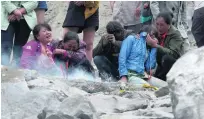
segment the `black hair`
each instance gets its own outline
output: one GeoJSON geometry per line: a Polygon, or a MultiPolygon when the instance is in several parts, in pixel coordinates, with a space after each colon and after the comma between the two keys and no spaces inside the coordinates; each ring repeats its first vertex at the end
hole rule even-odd
{"type": "Polygon", "coordinates": [[[37,36],[39,33],[42,27],[43,28],[44,27],[45,28],[49,31],[53,31],[52,30],[49,24],[45,23],[41,24],[37,24],[34,28],[32,32],[33,32],[34,39],[38,41],[37,36]]]}
{"type": "Polygon", "coordinates": [[[155,26],[153,25],[143,25],[142,28],[141,28],[139,33],[144,32],[151,33],[153,31],[154,34],[153,35],[157,36],[157,30],[155,26]]]}
{"type": "Polygon", "coordinates": [[[66,33],[63,40],[63,43],[65,43],[71,40],[76,40],[76,41],[79,45],[79,37],[77,33],[75,32],[70,31],[66,33]]]}
{"type": "Polygon", "coordinates": [[[110,21],[106,26],[107,33],[112,34],[118,33],[119,32],[123,32],[124,30],[123,26],[118,22],[116,21],[110,21]]]}
{"type": "Polygon", "coordinates": [[[166,24],[171,25],[172,23],[173,13],[169,12],[162,12],[160,13],[159,13],[157,17],[156,18],[156,19],[160,17],[162,17],[164,20],[166,24]]]}

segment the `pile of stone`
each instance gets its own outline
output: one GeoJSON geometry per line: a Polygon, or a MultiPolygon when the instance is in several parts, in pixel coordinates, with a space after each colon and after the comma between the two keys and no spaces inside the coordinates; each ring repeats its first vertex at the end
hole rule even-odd
{"type": "Polygon", "coordinates": [[[174,119],[172,118],[181,119],[202,119],[204,116],[202,112],[204,112],[204,48],[200,48],[188,53],[179,59],[168,74],[168,87],[163,87],[158,91],[151,89],[141,88],[136,88],[133,90],[128,90],[124,92],[121,92],[119,83],[115,82],[109,82],[89,81],[85,79],[81,79],[69,80],[57,77],[48,77],[37,75],[37,72],[33,71],[2,67],[1,78],[2,79],[1,86],[1,115],[2,119],[155,119],[174,119]]]}
{"type": "Polygon", "coordinates": [[[169,95],[157,98],[154,93],[156,92],[152,89],[135,88],[134,90],[129,90],[124,92],[120,92],[120,87],[119,83],[115,82],[106,82],[88,81],[84,79],[66,80],[62,78],[52,77],[46,77],[40,76],[34,71],[25,70],[8,68],[2,68],[2,90],[1,88],[2,96],[2,108],[1,112],[2,116],[2,119],[100,119],[118,119],[137,118],[173,118],[170,99],[169,95]]]}

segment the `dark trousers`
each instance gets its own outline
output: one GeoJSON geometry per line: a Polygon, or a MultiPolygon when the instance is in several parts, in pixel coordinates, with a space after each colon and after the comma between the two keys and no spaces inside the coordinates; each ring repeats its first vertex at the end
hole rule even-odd
{"type": "Polygon", "coordinates": [[[194,12],[192,20],[192,26],[191,30],[196,41],[197,46],[199,47],[204,46],[204,21],[203,23],[204,19],[204,7],[203,7],[201,8],[200,8],[194,11],[194,12]]]}
{"type": "Polygon", "coordinates": [[[89,60],[88,59],[84,59],[82,60],[78,63],[75,65],[72,66],[75,68],[82,69],[83,70],[94,75],[94,69],[89,60]]]}
{"type": "Polygon", "coordinates": [[[10,57],[12,49],[13,43],[13,38],[14,40],[13,55],[13,59],[17,60],[17,64],[19,64],[20,58],[22,54],[22,46],[23,46],[27,43],[31,30],[28,25],[24,19],[19,20],[21,21],[15,21],[10,23],[6,31],[1,30],[1,54],[2,52],[1,63],[3,65],[9,65],[10,57]]]}
{"type": "Polygon", "coordinates": [[[176,59],[169,55],[165,55],[161,56],[161,57],[157,59],[158,66],[155,73],[155,77],[156,77],[165,81],[166,81],[166,76],[169,71],[173,65],[176,61],[176,59]]]}
{"type": "Polygon", "coordinates": [[[105,80],[110,77],[112,77],[116,79],[120,79],[119,78],[118,66],[116,66],[108,60],[108,58],[104,56],[95,56],[94,58],[94,62],[98,70],[99,70],[99,74],[102,79],[105,80]]]}

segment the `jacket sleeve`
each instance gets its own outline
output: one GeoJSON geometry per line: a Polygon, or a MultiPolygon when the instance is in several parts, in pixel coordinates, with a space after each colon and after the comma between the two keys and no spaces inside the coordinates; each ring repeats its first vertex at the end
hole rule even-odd
{"type": "Polygon", "coordinates": [[[64,58],[70,58],[77,61],[82,60],[85,56],[86,58],[86,44],[83,42],[82,42],[80,47],[78,51],[76,52],[72,51],[68,51],[64,53],[64,58]]]}
{"type": "Polygon", "coordinates": [[[29,13],[33,11],[33,10],[37,8],[38,4],[38,2],[36,1],[29,1],[22,4],[22,5],[26,10],[27,13],[29,13]]]}
{"type": "Polygon", "coordinates": [[[102,36],[99,42],[95,48],[93,50],[93,57],[97,56],[98,55],[103,55],[104,54],[103,49],[102,42],[106,40],[105,38],[105,34],[104,36],[102,36]]]}
{"type": "Polygon", "coordinates": [[[154,19],[156,19],[157,16],[160,12],[159,6],[159,2],[157,1],[151,1],[150,4],[150,8],[154,19]]]}
{"type": "Polygon", "coordinates": [[[2,6],[6,9],[6,12],[7,10],[9,14],[12,13],[16,8],[17,10],[17,6],[16,6],[10,1],[3,1],[1,2],[2,6]]]}
{"type": "Polygon", "coordinates": [[[181,17],[182,24],[184,25],[185,29],[188,29],[187,18],[187,5],[186,1],[181,1],[182,3],[181,17]]]}
{"type": "Polygon", "coordinates": [[[170,39],[171,39],[169,43],[169,48],[165,48],[159,45],[158,46],[157,48],[158,52],[159,52],[170,55],[176,59],[177,59],[181,56],[182,52],[181,47],[184,41],[182,39],[181,35],[178,33],[180,32],[173,34],[172,35],[170,39]]]}
{"type": "Polygon", "coordinates": [[[121,48],[122,42],[123,41],[115,41],[114,46],[119,47],[117,48],[121,48]]]}
{"type": "Polygon", "coordinates": [[[132,48],[132,46],[134,39],[132,36],[130,36],[126,38],[122,43],[122,44],[119,55],[119,71],[120,77],[123,76],[127,76],[128,74],[128,70],[126,65],[127,59],[128,58],[132,48]]]}
{"type": "Polygon", "coordinates": [[[151,50],[149,50],[148,55],[148,57],[145,63],[145,70],[149,72],[151,67],[151,69],[154,69],[156,66],[156,53],[157,49],[155,48],[151,48],[151,50]]]}
{"type": "Polygon", "coordinates": [[[57,46],[59,45],[60,41],[61,40],[55,40],[53,39],[50,43],[53,48],[55,49],[59,48],[57,46]]]}
{"type": "Polygon", "coordinates": [[[31,69],[34,67],[32,67],[35,60],[35,55],[32,53],[35,53],[34,49],[35,51],[36,49],[29,45],[25,45],[24,47],[23,45],[23,51],[20,61],[20,67],[23,68],[27,69],[31,69]]]}

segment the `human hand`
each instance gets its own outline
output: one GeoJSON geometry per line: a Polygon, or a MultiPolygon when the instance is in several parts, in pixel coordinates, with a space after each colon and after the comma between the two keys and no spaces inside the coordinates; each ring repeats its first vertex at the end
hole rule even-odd
{"type": "Polygon", "coordinates": [[[18,21],[21,19],[22,15],[21,11],[19,9],[15,9],[13,12],[13,13],[18,21]]]}
{"type": "Polygon", "coordinates": [[[48,57],[52,57],[53,53],[48,49],[46,49],[46,52],[48,57]]]}
{"type": "Polygon", "coordinates": [[[100,42],[102,45],[103,46],[105,46],[109,44],[108,38],[109,34],[106,34],[102,36],[100,42]]]}
{"type": "Polygon", "coordinates": [[[139,18],[141,13],[141,11],[139,7],[135,9],[137,10],[135,12],[136,18],[139,18]]]}
{"type": "Polygon", "coordinates": [[[66,51],[67,50],[61,49],[55,49],[53,53],[56,54],[64,54],[66,51]]]}
{"type": "Polygon", "coordinates": [[[152,47],[157,47],[158,40],[152,39],[149,34],[148,34],[146,38],[146,40],[147,44],[151,46],[152,47]]]}
{"type": "Polygon", "coordinates": [[[74,1],[74,4],[78,6],[80,6],[84,5],[84,1],[74,1]]]}
{"type": "Polygon", "coordinates": [[[112,34],[108,34],[107,39],[107,40],[113,44],[115,44],[116,40],[114,35],[112,34]]]}
{"type": "Polygon", "coordinates": [[[24,8],[19,8],[18,10],[22,13],[20,14],[25,14],[26,13],[26,9],[24,8]]]}
{"type": "Polygon", "coordinates": [[[16,16],[13,14],[12,14],[8,16],[8,21],[11,22],[16,20],[16,16]]]}
{"type": "Polygon", "coordinates": [[[19,9],[15,9],[13,12],[14,15],[21,17],[22,15],[21,11],[19,9]]]}

